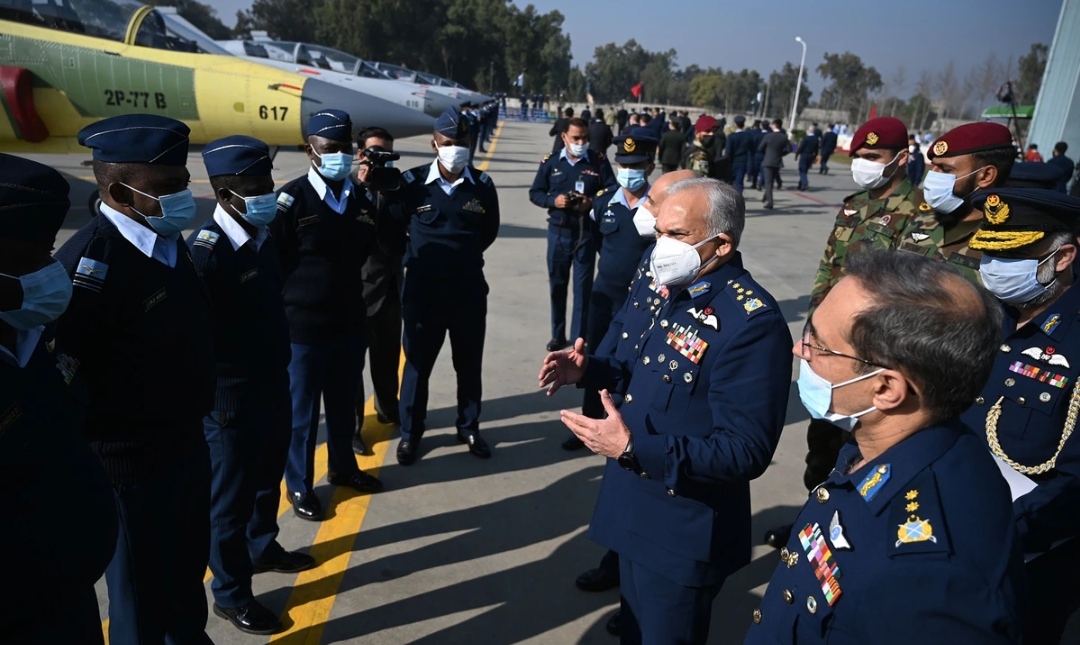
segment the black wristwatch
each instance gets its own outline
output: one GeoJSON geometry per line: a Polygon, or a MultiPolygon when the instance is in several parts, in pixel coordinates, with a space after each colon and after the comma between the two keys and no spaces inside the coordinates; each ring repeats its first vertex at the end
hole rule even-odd
{"type": "Polygon", "coordinates": [[[634,452],[633,438],[632,434],[622,454],[617,459],[618,465],[624,469],[636,473],[640,471],[640,465],[634,452]]]}

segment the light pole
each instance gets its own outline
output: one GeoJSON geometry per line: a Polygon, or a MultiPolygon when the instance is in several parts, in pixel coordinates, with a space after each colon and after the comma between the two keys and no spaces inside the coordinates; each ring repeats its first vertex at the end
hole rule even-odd
{"type": "Polygon", "coordinates": [[[805,63],[807,43],[800,38],[802,37],[796,37],[795,40],[802,45],[802,56],[799,69],[799,74],[796,83],[795,96],[792,109],[789,126],[789,134],[794,128],[799,94],[801,87],[801,79],[803,72],[805,63]]]}

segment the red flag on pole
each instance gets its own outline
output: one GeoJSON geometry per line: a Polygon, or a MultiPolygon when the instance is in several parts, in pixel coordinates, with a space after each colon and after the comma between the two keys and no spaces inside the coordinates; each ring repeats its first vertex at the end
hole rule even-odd
{"type": "Polygon", "coordinates": [[[636,98],[641,98],[642,93],[643,89],[643,85],[640,81],[639,83],[633,86],[630,90],[631,94],[636,98]]]}
{"type": "Polygon", "coordinates": [[[868,119],[872,119],[877,118],[878,113],[878,109],[876,103],[872,103],[868,119]]]}

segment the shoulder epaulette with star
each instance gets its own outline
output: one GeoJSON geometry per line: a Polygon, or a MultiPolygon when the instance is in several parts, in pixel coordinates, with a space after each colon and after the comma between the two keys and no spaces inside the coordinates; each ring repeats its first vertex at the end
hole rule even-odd
{"type": "Polygon", "coordinates": [[[886,545],[886,552],[889,557],[894,557],[912,554],[929,554],[948,553],[951,549],[949,537],[937,490],[936,479],[931,471],[927,470],[919,474],[898,491],[889,503],[889,514],[890,520],[887,524],[886,545]]]}
{"type": "Polygon", "coordinates": [[[734,280],[729,282],[725,291],[746,314],[749,319],[771,309],[769,305],[759,298],[756,290],[761,289],[755,284],[744,279],[742,280],[734,280]]]}
{"type": "Polygon", "coordinates": [[[541,164],[545,163],[552,157],[553,153],[549,152],[545,154],[545,155],[542,159],[541,164]]]}

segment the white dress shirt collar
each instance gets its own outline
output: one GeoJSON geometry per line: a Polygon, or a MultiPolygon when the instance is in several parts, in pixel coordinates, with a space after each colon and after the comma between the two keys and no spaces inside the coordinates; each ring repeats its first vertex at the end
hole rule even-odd
{"type": "Polygon", "coordinates": [[[321,199],[335,211],[339,214],[343,214],[347,208],[348,199],[352,192],[354,185],[351,178],[347,178],[343,181],[343,185],[340,197],[334,195],[332,191],[323,178],[313,166],[309,169],[307,177],[309,181],[321,199]]]}
{"type": "Polygon", "coordinates": [[[462,184],[466,179],[471,183],[476,184],[468,167],[466,167],[456,181],[452,183],[445,179],[441,174],[438,160],[434,160],[431,164],[425,185],[434,182],[438,184],[447,195],[450,195],[456,187],[462,184]]]}
{"type": "MultiPolygon", "coordinates": [[[[220,203],[216,207],[213,216],[214,221],[216,222],[228,238],[235,251],[254,239],[249,234],[232,216],[225,212],[220,203]]],[[[254,242],[256,251],[261,250],[261,246],[269,236],[267,229],[264,227],[259,227],[254,242]]]]}
{"type": "Polygon", "coordinates": [[[158,260],[170,267],[175,267],[176,257],[176,241],[179,237],[179,233],[166,237],[161,236],[151,229],[135,221],[104,203],[100,203],[100,213],[117,227],[121,235],[147,257],[158,260]]]}

